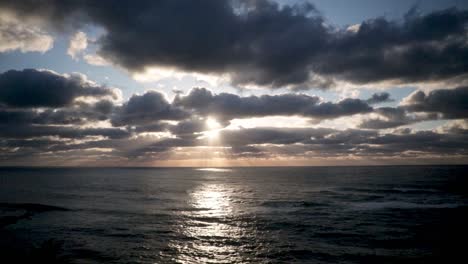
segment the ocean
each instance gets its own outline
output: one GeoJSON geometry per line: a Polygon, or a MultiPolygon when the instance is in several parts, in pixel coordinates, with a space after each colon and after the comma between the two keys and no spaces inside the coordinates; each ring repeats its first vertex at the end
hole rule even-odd
{"type": "Polygon", "coordinates": [[[458,257],[464,257],[468,232],[468,166],[372,166],[368,167],[280,167],[258,168],[0,168],[0,263],[9,263],[33,260],[40,264],[43,257],[50,263],[455,263],[458,257]]]}

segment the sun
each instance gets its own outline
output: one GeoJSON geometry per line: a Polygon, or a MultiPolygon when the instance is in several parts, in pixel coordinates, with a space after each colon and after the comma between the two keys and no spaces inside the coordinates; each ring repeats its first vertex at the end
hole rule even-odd
{"type": "Polygon", "coordinates": [[[206,128],[207,130],[203,133],[207,138],[212,139],[218,138],[219,134],[219,131],[222,127],[218,121],[217,123],[217,120],[211,117],[207,117],[205,121],[206,128]]]}
{"type": "Polygon", "coordinates": [[[206,127],[207,125],[208,130],[215,130],[220,128],[221,126],[216,120],[216,119],[209,117],[208,117],[205,122],[206,122],[206,127]]]}

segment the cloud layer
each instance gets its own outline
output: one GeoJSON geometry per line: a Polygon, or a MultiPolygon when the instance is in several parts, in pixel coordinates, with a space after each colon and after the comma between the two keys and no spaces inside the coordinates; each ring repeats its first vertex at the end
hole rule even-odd
{"type": "MultiPolygon", "coordinates": [[[[380,117],[364,120],[359,127],[363,128],[380,129],[398,127],[424,121],[448,119],[466,119],[468,116],[468,87],[458,87],[453,89],[444,89],[434,90],[430,92],[426,92],[419,90],[416,91],[406,98],[405,98],[400,106],[394,108],[390,107],[384,107],[374,110],[380,117]]],[[[373,96],[370,100],[375,99],[373,96]]]]}
{"type": "Polygon", "coordinates": [[[51,71],[40,71],[32,69],[28,69],[21,71],[11,70],[0,74],[0,103],[14,107],[59,107],[69,105],[80,97],[109,97],[117,99],[118,93],[114,90],[100,86],[88,81],[84,75],[80,74],[60,75],[51,71]]]}
{"type": "Polygon", "coordinates": [[[159,92],[151,90],[139,95],[135,94],[125,101],[115,100],[119,93],[114,89],[97,85],[81,74],[68,74],[62,75],[46,70],[12,70],[0,74],[0,163],[16,163],[46,160],[65,161],[62,159],[122,162],[121,164],[138,164],[151,161],[193,159],[203,155],[213,155],[218,152],[199,152],[203,149],[222,149],[224,158],[235,160],[250,159],[331,159],[335,158],[364,159],[381,159],[467,157],[468,128],[466,124],[466,87],[436,90],[429,92],[416,91],[403,100],[398,107],[378,107],[378,103],[390,100],[388,94],[375,94],[365,100],[348,98],[335,102],[325,101],[319,97],[294,93],[275,95],[249,96],[244,97],[228,93],[215,93],[204,88],[194,88],[186,94],[179,94],[172,102],[159,92]],[[232,121],[254,118],[269,118],[276,116],[300,117],[312,121],[309,127],[258,127],[248,128],[232,126],[232,121]],[[364,119],[360,129],[315,127],[311,124],[357,116],[378,116],[378,119],[364,119]],[[438,130],[416,130],[408,128],[385,131],[380,130],[426,121],[425,120],[456,119],[438,130]],[[215,128],[207,122],[214,117],[219,123],[215,128]]]}
{"type": "Polygon", "coordinates": [[[302,94],[265,95],[259,96],[241,97],[235,94],[223,93],[215,95],[209,90],[202,88],[196,88],[191,90],[187,96],[180,96],[176,98],[174,104],[192,110],[201,115],[213,115],[222,120],[228,120],[236,118],[243,118],[281,115],[285,116],[296,115],[318,119],[327,119],[336,118],[342,116],[348,116],[360,113],[367,113],[373,110],[367,102],[357,99],[347,98],[337,103],[323,102],[319,97],[302,94]]]}
{"type": "MultiPolygon", "coordinates": [[[[52,48],[55,37],[70,37],[70,43],[61,51],[68,61],[64,64],[91,70],[97,65],[118,67],[138,81],[169,77],[178,78],[188,92],[174,92],[174,99],[153,88],[123,99],[120,90],[93,82],[81,73],[60,74],[46,69],[7,70],[0,74],[0,164],[87,164],[91,162],[130,165],[150,164],[154,162],[204,159],[257,160],[332,160],[374,161],[397,160],[447,160],[468,161],[467,145],[468,139],[468,11],[452,8],[421,13],[414,7],[398,20],[378,17],[350,26],[337,26],[327,20],[313,4],[302,2],[297,4],[281,5],[271,0],[146,0],[136,1],[48,0],[0,1],[0,53],[10,53],[12,60],[29,52],[46,52],[52,48]],[[185,83],[194,76],[209,76],[223,81],[219,88],[211,81],[211,90],[185,83]],[[412,89],[410,94],[404,94],[403,89],[396,91],[396,85],[412,89]],[[231,91],[243,91],[238,94],[227,91],[224,80],[231,91]],[[78,62],[78,58],[94,66],[78,62]]],[[[99,72],[112,73],[114,69],[102,68],[99,72]]],[[[48,58],[57,59],[55,49],[48,58]]]]}
{"type": "Polygon", "coordinates": [[[465,81],[468,57],[467,34],[468,11],[453,8],[420,15],[415,9],[410,10],[401,21],[392,21],[382,17],[364,21],[352,29],[331,27],[312,4],[301,4],[281,6],[272,1],[264,0],[249,1],[245,0],[210,0],[199,2],[188,0],[177,0],[122,2],[117,5],[112,1],[79,1],[47,0],[43,1],[0,1],[0,8],[24,17],[39,17],[51,28],[57,30],[76,29],[85,24],[90,23],[103,28],[107,32],[98,40],[99,48],[98,54],[108,61],[122,66],[133,72],[141,72],[152,66],[175,68],[182,71],[214,74],[228,74],[233,84],[241,86],[252,85],[276,88],[291,87],[299,89],[310,88],[326,88],[336,81],[342,81],[363,84],[381,82],[405,83],[410,82],[444,81],[456,79],[465,81]]]}

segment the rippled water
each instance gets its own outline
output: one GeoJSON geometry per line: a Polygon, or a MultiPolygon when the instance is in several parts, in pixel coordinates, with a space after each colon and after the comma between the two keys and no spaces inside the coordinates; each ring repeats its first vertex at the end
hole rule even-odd
{"type": "Polygon", "coordinates": [[[0,169],[0,211],[4,214],[20,214],[27,209],[17,204],[28,203],[57,206],[65,210],[34,210],[31,219],[23,219],[7,226],[0,233],[5,238],[36,243],[50,239],[63,241],[64,252],[71,257],[73,263],[387,263],[436,263],[461,255],[463,244],[456,242],[468,234],[466,225],[468,203],[467,166],[415,166],[411,167],[329,167],[193,169],[0,169]]]}

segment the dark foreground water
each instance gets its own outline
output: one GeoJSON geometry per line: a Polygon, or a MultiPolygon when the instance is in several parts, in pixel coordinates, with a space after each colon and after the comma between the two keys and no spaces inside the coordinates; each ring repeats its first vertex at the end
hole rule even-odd
{"type": "Polygon", "coordinates": [[[396,167],[313,167],[289,168],[170,169],[0,169],[0,260],[33,259],[37,262],[44,255],[57,255],[57,262],[86,263],[429,263],[455,263],[457,257],[465,257],[468,219],[468,166],[420,166],[396,167]]]}

